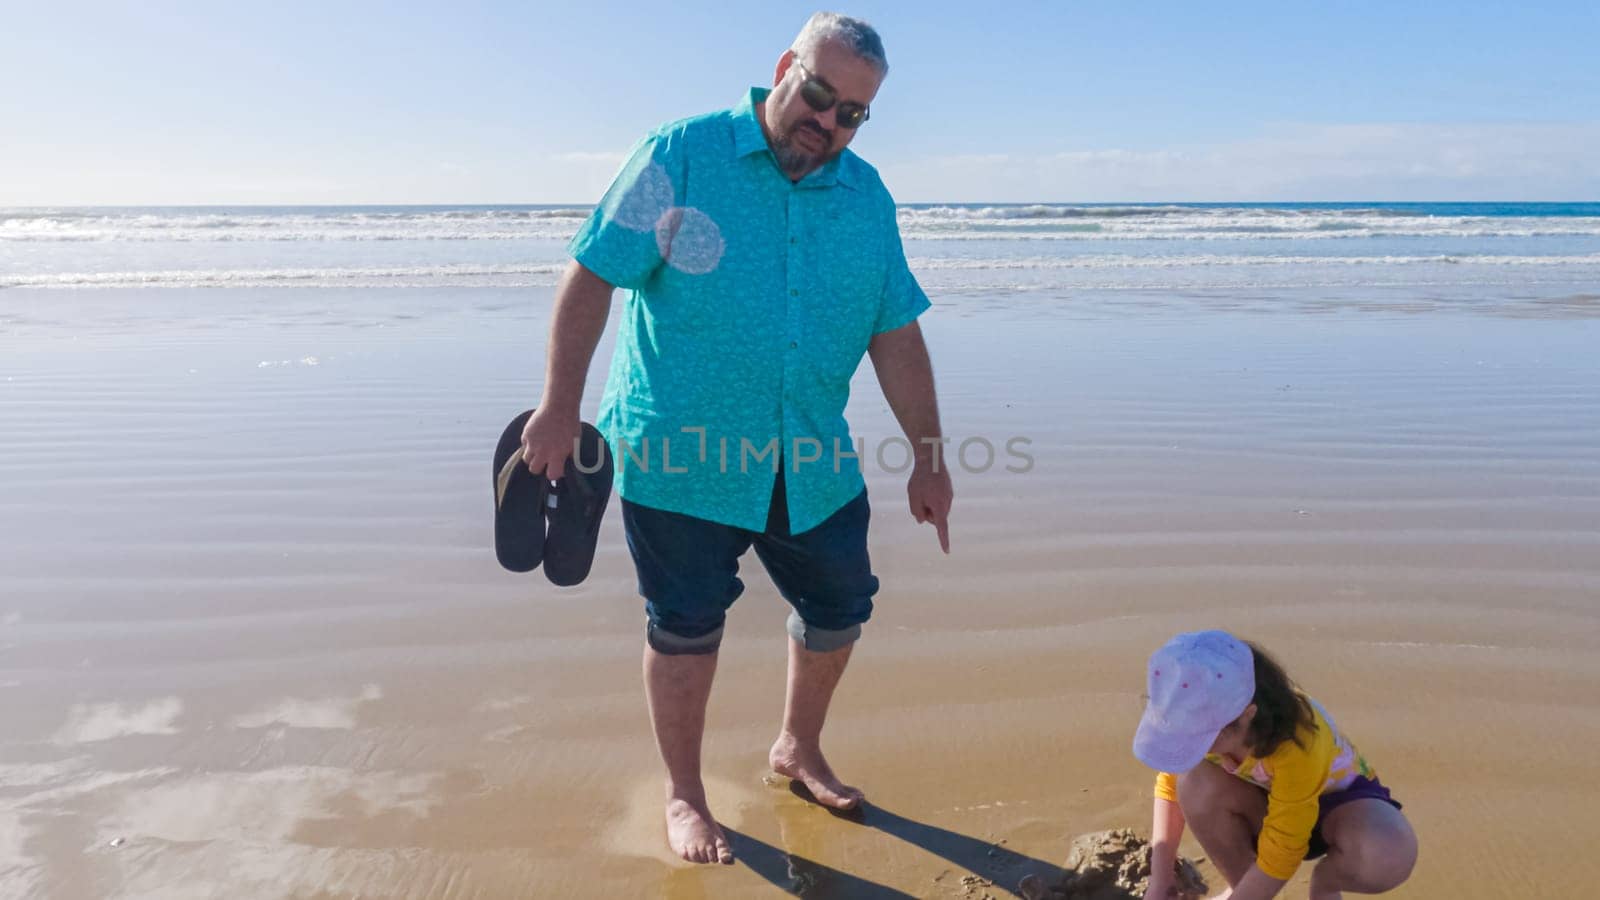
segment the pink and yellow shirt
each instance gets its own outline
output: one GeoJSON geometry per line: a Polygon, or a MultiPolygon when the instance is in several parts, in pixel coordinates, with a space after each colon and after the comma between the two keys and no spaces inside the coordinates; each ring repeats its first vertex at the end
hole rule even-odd
{"type": "MultiPolygon", "coordinates": [[[[1246,757],[1238,766],[1217,754],[1208,754],[1205,760],[1268,791],[1268,809],[1258,841],[1257,865],[1265,874],[1280,880],[1289,880],[1305,857],[1320,810],[1320,796],[1347,788],[1359,777],[1376,779],[1376,773],[1318,703],[1312,700],[1315,722],[1312,731],[1300,733],[1300,743],[1286,741],[1265,758],[1246,757]]],[[[1156,777],[1155,796],[1173,802],[1178,802],[1177,775],[1163,772],[1156,777]]]]}

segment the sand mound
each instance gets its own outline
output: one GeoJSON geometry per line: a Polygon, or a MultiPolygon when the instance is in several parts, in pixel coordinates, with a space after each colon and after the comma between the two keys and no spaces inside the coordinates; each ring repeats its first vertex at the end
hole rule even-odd
{"type": "MultiPolygon", "coordinates": [[[[1018,888],[1026,900],[1143,900],[1150,873],[1150,844],[1130,830],[1119,829],[1086,834],[1074,840],[1064,866],[1067,871],[1057,884],[1051,885],[1036,876],[1026,877],[1018,888]]],[[[1192,861],[1180,857],[1176,867],[1177,890],[1170,900],[1201,900],[1208,888],[1192,861]]]]}

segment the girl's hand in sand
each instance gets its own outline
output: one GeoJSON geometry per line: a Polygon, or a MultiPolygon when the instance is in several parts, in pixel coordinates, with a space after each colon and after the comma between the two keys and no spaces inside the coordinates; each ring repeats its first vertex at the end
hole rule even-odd
{"type": "Polygon", "coordinates": [[[1152,875],[1148,883],[1148,887],[1144,895],[1144,900],[1177,900],[1178,894],[1175,880],[1169,877],[1163,878],[1152,875]]]}
{"type": "Polygon", "coordinates": [[[570,458],[581,433],[580,419],[576,412],[568,413],[549,407],[541,406],[528,421],[522,435],[524,459],[530,471],[536,475],[543,473],[546,478],[553,481],[562,478],[566,461],[570,458]]]}
{"type": "Polygon", "coordinates": [[[936,462],[918,460],[908,481],[907,490],[911,514],[918,523],[932,523],[936,529],[941,549],[944,553],[949,554],[948,516],[953,502],[953,488],[948,471],[941,458],[935,457],[936,462]]]}

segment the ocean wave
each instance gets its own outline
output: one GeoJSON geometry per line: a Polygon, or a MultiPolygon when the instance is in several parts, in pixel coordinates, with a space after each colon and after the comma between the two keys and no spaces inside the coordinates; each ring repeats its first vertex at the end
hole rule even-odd
{"type": "MultiPolygon", "coordinates": [[[[173,269],[136,271],[64,272],[0,275],[0,288],[124,288],[147,287],[220,288],[329,287],[519,287],[555,285],[565,263],[480,265],[464,264],[258,269],[173,269]]],[[[1296,255],[1159,255],[1095,254],[1061,257],[969,258],[912,256],[907,261],[922,278],[960,278],[963,284],[982,272],[1057,273],[1068,279],[1073,272],[1190,271],[1196,272],[1235,269],[1293,269],[1308,273],[1314,271],[1404,269],[1422,271],[1421,267],[1460,267],[1464,278],[1488,277],[1498,270],[1535,267],[1540,268],[1589,267],[1600,269],[1600,253],[1568,256],[1433,255],[1328,257],[1296,255]]]]}
{"type": "Polygon", "coordinates": [[[25,275],[0,275],[0,288],[112,288],[139,287],[392,287],[448,285],[461,286],[525,286],[554,284],[565,264],[515,265],[449,265],[390,267],[177,270],[105,272],[65,272],[25,275]]]}
{"type": "Polygon", "coordinates": [[[1027,204],[982,206],[962,205],[918,205],[901,207],[899,213],[902,220],[935,220],[968,221],[980,220],[1021,221],[1044,219],[1112,219],[1188,217],[1206,219],[1223,219],[1241,216],[1258,216],[1287,219],[1365,217],[1370,218],[1431,218],[1434,214],[1421,210],[1372,207],[1287,207],[1199,206],[1176,204],[1080,205],[1027,204]]]}
{"type": "Polygon", "coordinates": [[[1484,266],[1600,266],[1600,253],[1564,256],[1429,255],[1415,256],[1359,256],[1209,255],[1142,256],[1101,254],[1070,257],[986,258],[914,257],[907,260],[915,271],[984,270],[1018,270],[1041,271],[1085,269],[1169,269],[1180,268],[1289,266],[1308,267],[1455,265],[1484,266]]]}
{"type": "MultiPolygon", "coordinates": [[[[1080,240],[1103,241],[1162,240],[1308,240],[1429,237],[1458,238],[1600,237],[1600,215],[1445,215],[1376,207],[1327,208],[1032,204],[904,206],[897,211],[902,234],[907,240],[1080,240]]],[[[0,210],[0,242],[186,242],[566,241],[592,212],[592,207],[399,208],[112,210],[0,210]]]]}
{"type": "Polygon", "coordinates": [[[1174,205],[1162,206],[1129,205],[1125,206],[1076,206],[1032,204],[1024,205],[984,206],[980,207],[962,206],[904,207],[898,211],[902,220],[926,219],[963,221],[970,220],[1025,220],[1058,218],[1065,219],[1088,218],[1122,218],[1144,216],[1162,216],[1195,212],[1193,208],[1174,205]]]}
{"type": "Polygon", "coordinates": [[[1276,240],[1348,241],[1379,238],[1524,238],[1571,237],[1600,238],[1600,219],[1594,220],[1563,220],[1560,224],[1507,227],[1492,222],[1407,228],[1354,225],[1330,228],[1309,227],[1302,229],[1242,224],[1225,227],[1104,227],[1084,230],[1048,229],[946,229],[901,225],[902,240],[955,241],[1221,241],[1276,240]]]}
{"type": "Polygon", "coordinates": [[[1133,241],[1142,240],[1354,240],[1376,238],[1483,238],[1600,237],[1600,216],[1512,216],[1418,215],[1376,208],[1320,209],[1153,207],[1117,207],[1099,219],[1085,219],[1078,208],[1036,206],[994,208],[917,207],[900,209],[899,222],[905,240],[1133,241]]]}
{"type": "Polygon", "coordinates": [[[0,211],[0,242],[170,242],[329,241],[566,240],[592,212],[589,208],[562,207],[543,209],[432,210],[424,212],[356,211],[333,213],[261,213],[89,214],[52,211],[43,215],[0,211]]]}

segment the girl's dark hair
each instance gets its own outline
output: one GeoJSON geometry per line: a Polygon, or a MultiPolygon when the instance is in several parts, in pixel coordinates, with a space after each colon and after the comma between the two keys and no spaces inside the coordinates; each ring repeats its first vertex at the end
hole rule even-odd
{"type": "Polygon", "coordinates": [[[1245,741],[1256,758],[1266,757],[1287,741],[1292,741],[1303,748],[1301,730],[1309,732],[1315,726],[1315,715],[1309,701],[1275,660],[1254,642],[1245,641],[1252,653],[1255,681],[1253,701],[1258,708],[1249,726],[1245,741]]]}

